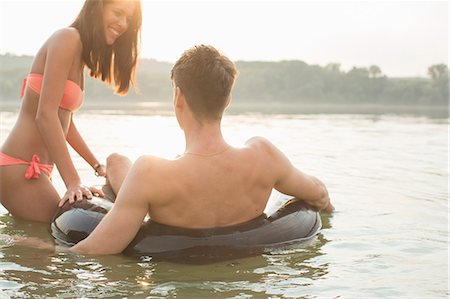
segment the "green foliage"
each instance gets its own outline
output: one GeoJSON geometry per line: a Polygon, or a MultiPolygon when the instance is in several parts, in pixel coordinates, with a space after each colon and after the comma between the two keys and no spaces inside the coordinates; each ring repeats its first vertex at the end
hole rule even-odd
{"type": "MultiPolygon", "coordinates": [[[[367,68],[361,67],[354,67],[347,72],[342,71],[339,63],[330,63],[323,67],[316,65],[309,65],[302,61],[282,61],[278,62],[248,61],[235,62],[240,73],[233,91],[233,98],[241,103],[273,103],[338,104],[422,105],[448,105],[448,70],[445,64],[432,65],[428,69],[429,78],[387,78],[378,66],[372,65],[367,68]]],[[[137,93],[132,90],[125,96],[120,98],[120,101],[164,101],[168,102],[172,100],[172,90],[170,78],[171,63],[142,59],[138,67],[137,78],[137,93]]],[[[5,101],[18,100],[23,79],[29,71],[33,57],[29,56],[15,56],[10,54],[0,55],[0,100],[5,101]]],[[[88,101],[114,101],[112,88],[95,79],[90,78],[86,73],[85,89],[88,101]]]]}
{"type": "Polygon", "coordinates": [[[448,104],[449,96],[449,74],[447,65],[443,64],[437,64],[429,67],[428,72],[432,80],[432,84],[430,90],[430,92],[435,100],[440,103],[448,104]]]}

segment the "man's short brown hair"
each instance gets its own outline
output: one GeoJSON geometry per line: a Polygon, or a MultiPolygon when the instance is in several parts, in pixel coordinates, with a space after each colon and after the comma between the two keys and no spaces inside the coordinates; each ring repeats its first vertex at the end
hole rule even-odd
{"type": "Polygon", "coordinates": [[[226,107],[231,90],[238,72],[233,62],[213,47],[205,45],[199,45],[185,51],[175,64],[172,70],[171,75],[175,85],[180,88],[184,95],[188,105],[195,115],[200,121],[207,120],[220,120],[226,107]]]}

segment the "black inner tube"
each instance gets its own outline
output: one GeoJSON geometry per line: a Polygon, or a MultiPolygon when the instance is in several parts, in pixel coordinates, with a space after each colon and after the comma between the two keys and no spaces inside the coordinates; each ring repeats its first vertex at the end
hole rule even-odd
{"type": "MultiPolygon", "coordinates": [[[[225,227],[202,229],[189,229],[165,225],[154,221],[150,219],[143,224],[134,239],[122,253],[133,256],[150,256],[154,259],[177,260],[186,262],[187,259],[207,261],[233,258],[259,254],[272,247],[289,244],[308,239],[316,235],[321,230],[321,220],[319,214],[302,201],[297,199],[291,199],[270,216],[264,214],[252,220],[241,224],[225,227]]],[[[95,197],[91,200],[84,199],[71,205],[67,203],[58,210],[51,225],[50,230],[57,243],[68,246],[72,246],[87,237],[95,228],[114,203],[107,200],[95,197]]]]}

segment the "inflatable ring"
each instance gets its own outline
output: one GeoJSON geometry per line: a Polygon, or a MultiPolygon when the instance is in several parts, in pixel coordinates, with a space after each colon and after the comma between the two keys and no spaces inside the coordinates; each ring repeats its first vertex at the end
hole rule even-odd
{"type": "MultiPolygon", "coordinates": [[[[263,215],[244,223],[232,226],[206,229],[189,229],[165,225],[151,220],[146,221],[142,226],[133,240],[125,250],[124,254],[141,256],[146,255],[155,258],[175,258],[198,257],[212,259],[250,255],[263,252],[265,248],[289,244],[308,239],[316,235],[321,230],[321,219],[319,213],[312,210],[302,201],[297,199],[291,199],[270,216],[263,215]]],[[[87,237],[95,228],[106,213],[114,204],[108,200],[95,197],[91,200],[84,200],[71,205],[67,203],[58,210],[51,224],[51,233],[58,244],[72,246],[87,237]]]]}

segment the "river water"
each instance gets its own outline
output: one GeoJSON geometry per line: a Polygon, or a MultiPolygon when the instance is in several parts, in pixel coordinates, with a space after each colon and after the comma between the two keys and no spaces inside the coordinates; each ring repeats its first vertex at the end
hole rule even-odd
{"type": "MultiPolygon", "coordinates": [[[[308,242],[283,248],[278,248],[257,256],[201,265],[153,261],[150,257],[133,258],[122,256],[89,257],[17,245],[6,240],[0,241],[0,298],[16,297],[57,298],[81,297],[186,298],[438,298],[449,297],[448,146],[448,118],[434,118],[420,115],[368,114],[233,113],[225,116],[223,123],[224,136],[234,146],[242,145],[249,137],[256,135],[267,137],[284,152],[297,167],[322,179],[327,185],[336,211],[330,216],[322,216],[323,228],[320,234],[308,242]]],[[[135,159],[142,154],[152,154],[169,158],[183,152],[184,140],[172,113],[153,107],[131,110],[109,110],[87,109],[75,116],[77,126],[98,157],[103,160],[112,152],[120,152],[135,159]]],[[[0,205],[0,234],[30,236],[51,241],[46,225],[15,220],[0,205]]],[[[72,151],[73,159],[86,184],[102,184],[85,162],[72,151]]],[[[17,111],[2,112],[0,121],[2,142],[16,119],[17,111]]],[[[266,211],[273,211],[284,199],[274,191],[266,211]]],[[[56,172],[54,181],[61,194],[64,190],[61,179],[56,172]]]]}

